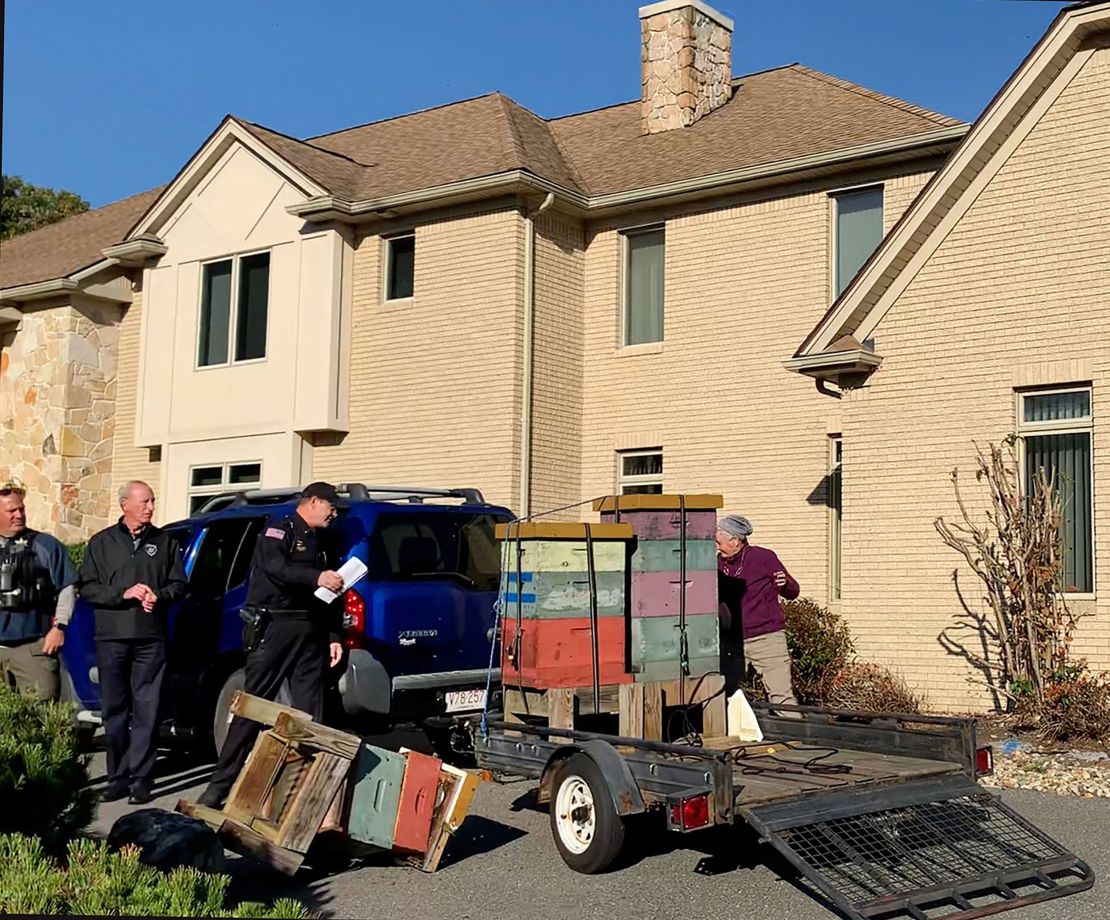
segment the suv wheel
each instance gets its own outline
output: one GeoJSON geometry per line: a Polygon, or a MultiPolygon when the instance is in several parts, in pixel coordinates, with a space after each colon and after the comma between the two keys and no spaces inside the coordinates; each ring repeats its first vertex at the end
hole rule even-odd
{"type": "MultiPolygon", "coordinates": [[[[230,704],[235,693],[245,688],[245,671],[241,668],[229,675],[222,687],[218,696],[213,717],[213,741],[217,754],[221,751],[227,736],[232,716],[230,712],[230,704]]],[[[292,700],[287,681],[283,683],[277,697],[277,702],[287,706],[292,706],[292,700]]]]}

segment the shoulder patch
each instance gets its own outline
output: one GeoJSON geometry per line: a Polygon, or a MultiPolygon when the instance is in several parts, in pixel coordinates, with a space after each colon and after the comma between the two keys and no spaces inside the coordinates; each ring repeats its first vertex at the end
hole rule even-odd
{"type": "Polygon", "coordinates": [[[266,537],[278,539],[283,539],[286,535],[284,530],[274,527],[270,527],[265,530],[264,535],[266,537]]]}

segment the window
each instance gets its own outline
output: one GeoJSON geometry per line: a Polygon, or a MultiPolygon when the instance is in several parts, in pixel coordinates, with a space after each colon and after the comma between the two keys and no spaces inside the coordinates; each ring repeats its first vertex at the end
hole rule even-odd
{"type": "Polygon", "coordinates": [[[255,541],[265,518],[236,518],[211,522],[204,530],[189,579],[189,589],[191,594],[218,598],[231,588],[237,587],[246,579],[255,541]]]}
{"type": "Polygon", "coordinates": [[[842,511],[842,438],[838,435],[830,437],[830,465],[828,477],[829,537],[829,595],[831,601],[839,601],[841,597],[842,541],[841,515],[842,511]]]}
{"type": "Polygon", "coordinates": [[[663,227],[625,233],[624,326],[624,345],[634,345],[664,341],[664,283],[665,233],[663,227]]]}
{"type": "Polygon", "coordinates": [[[439,512],[428,514],[394,512],[380,514],[368,543],[368,568],[375,580],[403,581],[442,578],[452,579],[469,590],[497,591],[499,584],[501,558],[493,527],[504,520],[492,516],[439,512]]]}
{"type": "Polygon", "coordinates": [[[1061,500],[1064,518],[1061,535],[1064,563],[1064,590],[1068,592],[1094,593],[1093,554],[1092,453],[1092,393],[1090,387],[1019,393],[1019,432],[1024,446],[1023,459],[1026,492],[1032,491],[1038,470],[1042,468],[1053,478],[1061,500]]]}
{"type": "Polygon", "coordinates": [[[834,248],[833,259],[834,295],[838,297],[878,246],[883,236],[883,189],[882,185],[833,195],[834,227],[834,248]]]}
{"type": "Polygon", "coordinates": [[[618,489],[620,494],[661,494],[663,490],[663,456],[661,448],[652,450],[630,452],[618,454],[618,489]]]}
{"type": "Polygon", "coordinates": [[[190,515],[194,514],[216,495],[230,491],[243,491],[259,488],[261,484],[261,462],[242,462],[238,463],[205,465],[192,467],[189,474],[188,505],[190,515]]]}
{"type": "Polygon", "coordinates": [[[226,364],[232,354],[236,362],[264,358],[266,351],[270,254],[265,252],[204,264],[202,271],[200,319],[197,363],[202,367],[226,364]],[[237,292],[233,303],[233,291],[237,292]]]}
{"type": "Polygon", "coordinates": [[[415,234],[410,234],[386,239],[386,300],[394,300],[412,298],[414,291],[415,248],[415,234]]]}

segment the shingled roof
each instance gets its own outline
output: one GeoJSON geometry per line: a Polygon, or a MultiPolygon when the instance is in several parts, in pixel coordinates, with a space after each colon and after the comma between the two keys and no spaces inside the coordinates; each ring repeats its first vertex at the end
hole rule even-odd
{"type": "Polygon", "coordinates": [[[161,186],[97,209],[91,210],[20,236],[0,242],[0,288],[8,288],[67,276],[103,260],[102,250],[121,240],[162,191],[161,186]]]}
{"type": "MultiPolygon", "coordinates": [[[[332,195],[352,201],[396,195],[515,170],[523,170],[584,196],[598,196],[881,142],[922,135],[961,124],[953,119],[797,64],[736,78],[732,100],[690,127],[651,135],[641,134],[639,101],[547,121],[498,92],[299,141],[241,118],[235,121],[332,195]]],[[[121,239],[152,203],[160,190],[153,190],[4,243],[0,260],[0,288],[63,276],[98,260],[101,249],[121,239]]]]}

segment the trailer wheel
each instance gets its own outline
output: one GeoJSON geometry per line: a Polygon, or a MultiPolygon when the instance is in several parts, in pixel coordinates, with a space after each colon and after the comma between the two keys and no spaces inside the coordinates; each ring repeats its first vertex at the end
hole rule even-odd
{"type": "Polygon", "coordinates": [[[586,874],[603,873],[620,854],[624,844],[625,826],[614,807],[609,789],[597,764],[587,754],[577,753],[557,766],[552,786],[553,791],[550,807],[550,823],[555,844],[564,862],[573,870],[586,874]]]}

